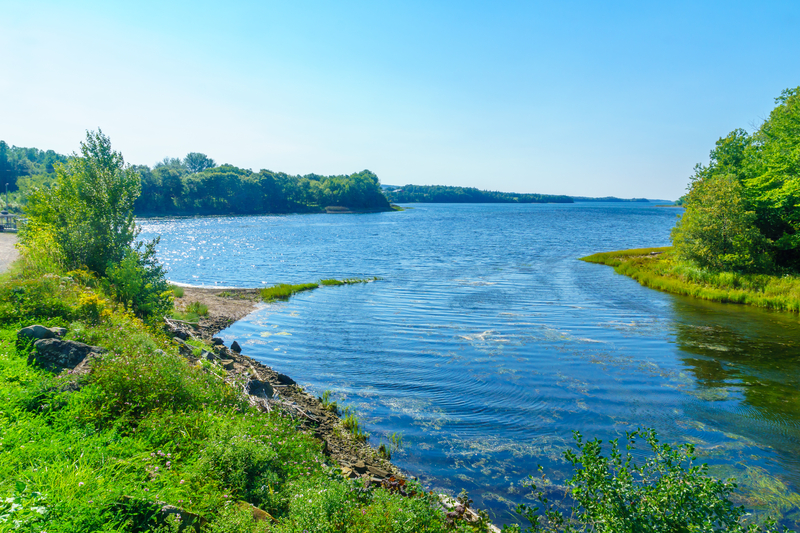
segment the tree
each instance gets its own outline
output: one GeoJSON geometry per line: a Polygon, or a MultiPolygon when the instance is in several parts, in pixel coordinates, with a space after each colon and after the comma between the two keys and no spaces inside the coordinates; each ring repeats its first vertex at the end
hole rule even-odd
{"type": "Polygon", "coordinates": [[[760,232],[756,226],[756,213],[748,208],[742,185],[733,174],[707,176],[694,182],[684,204],[686,211],[673,229],[671,235],[676,252],[680,258],[714,270],[730,270],[744,272],[757,272],[771,269],[770,243],[760,232]]]}
{"type": "Polygon", "coordinates": [[[184,160],[184,164],[190,173],[196,173],[216,166],[214,160],[201,153],[192,152],[187,155],[184,160]]]}
{"type": "Polygon", "coordinates": [[[112,150],[110,139],[100,131],[87,133],[86,141],[81,143],[81,156],[73,155],[66,164],[56,163],[56,181],[52,187],[36,189],[29,197],[26,212],[29,220],[21,236],[24,244],[33,243],[39,233],[52,235],[67,270],[86,268],[101,278],[106,288],[122,303],[141,317],[156,316],[168,308],[170,304],[163,268],[154,257],[157,240],[147,243],[134,243],[139,230],[135,226],[133,211],[134,203],[141,191],[139,171],[126,164],[121,154],[112,150]]]}
{"type": "Polygon", "coordinates": [[[43,225],[49,226],[53,229],[65,258],[72,268],[85,267],[102,276],[109,266],[121,261],[136,235],[133,213],[133,205],[141,190],[139,174],[125,164],[121,154],[112,150],[109,138],[99,131],[87,133],[86,141],[81,143],[81,157],[76,155],[65,164],[56,164],[56,183],[52,188],[36,190],[29,198],[26,212],[34,228],[43,225]]]}

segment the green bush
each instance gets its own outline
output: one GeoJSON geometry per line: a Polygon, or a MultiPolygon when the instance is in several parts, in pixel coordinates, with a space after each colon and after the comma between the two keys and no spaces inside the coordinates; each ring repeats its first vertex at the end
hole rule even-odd
{"type": "MultiPolygon", "coordinates": [[[[623,454],[616,439],[610,441],[609,457],[602,456],[602,442],[596,439],[584,442],[579,432],[573,432],[579,453],[569,450],[563,455],[576,471],[567,482],[569,495],[575,503],[567,513],[557,508],[537,486],[532,475],[530,485],[539,504],[532,507],[523,503],[516,510],[525,516],[531,524],[528,532],[579,532],[592,531],[609,533],[716,532],[747,532],[765,531],[756,525],[746,526],[741,522],[745,514],[744,508],[735,506],[729,499],[736,487],[736,482],[719,480],[709,475],[707,464],[696,464],[693,444],[670,445],[660,443],[653,429],[626,433],[627,443],[623,454]],[[638,438],[645,440],[650,448],[649,458],[642,464],[638,464],[631,453],[638,438]]],[[[776,531],[773,523],[767,523],[766,531],[776,531]]],[[[506,528],[508,532],[520,528],[506,528]]]]}

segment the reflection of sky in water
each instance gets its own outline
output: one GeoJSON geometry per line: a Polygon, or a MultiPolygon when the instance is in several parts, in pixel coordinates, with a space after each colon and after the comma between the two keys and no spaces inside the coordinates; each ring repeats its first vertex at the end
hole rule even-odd
{"type": "Polygon", "coordinates": [[[574,260],[595,251],[666,244],[675,212],[632,206],[420,206],[407,212],[359,216],[299,216],[166,220],[145,224],[144,230],[165,232],[159,252],[169,263],[171,276],[177,281],[238,286],[378,275],[385,280],[364,285],[326,287],[262,309],[222,333],[226,341],[239,340],[246,353],[286,373],[317,394],[329,388],[336,400],[355,407],[376,444],[398,431],[407,446],[393,459],[430,485],[458,493],[463,487],[501,522],[509,520],[508,510],[527,496],[521,484],[541,463],[558,487],[569,473],[560,454],[571,442],[571,430],[607,440],[636,427],[655,427],[665,441],[693,442],[718,475],[736,476],[749,491],[744,504],[796,516],[797,502],[790,492],[800,486],[800,464],[797,459],[800,413],[797,317],[698,302],[650,291],[604,267],[574,260]]]}

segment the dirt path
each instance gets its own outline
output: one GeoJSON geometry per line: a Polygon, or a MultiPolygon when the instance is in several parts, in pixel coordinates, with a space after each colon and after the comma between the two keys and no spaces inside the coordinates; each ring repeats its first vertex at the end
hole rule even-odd
{"type": "Polygon", "coordinates": [[[17,239],[16,234],[10,233],[0,233],[0,273],[4,272],[8,269],[9,265],[19,257],[19,253],[15,246],[17,239]]]}

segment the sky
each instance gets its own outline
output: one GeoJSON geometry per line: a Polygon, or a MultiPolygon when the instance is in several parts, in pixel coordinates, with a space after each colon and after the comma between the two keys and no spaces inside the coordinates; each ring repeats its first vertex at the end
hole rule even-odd
{"type": "Polygon", "coordinates": [[[715,141],[737,127],[753,131],[769,114],[782,90],[800,85],[800,3],[796,1],[518,1],[329,1],[125,2],[0,0],[0,138],[13,145],[75,153],[88,130],[102,129],[129,163],[152,165],[166,157],[182,157],[191,152],[204,152],[218,163],[297,174],[348,174],[369,168],[386,184],[456,185],[511,192],[676,199],[684,193],[696,163],[706,163],[715,141]]]}

